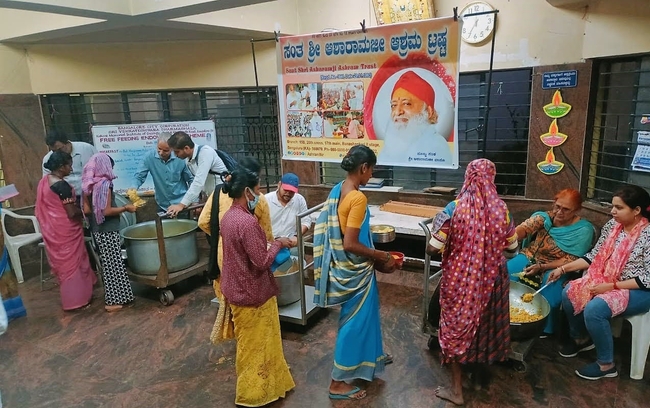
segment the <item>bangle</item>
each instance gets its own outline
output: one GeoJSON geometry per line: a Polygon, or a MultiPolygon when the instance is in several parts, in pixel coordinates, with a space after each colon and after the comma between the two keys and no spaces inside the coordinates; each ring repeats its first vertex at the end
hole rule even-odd
{"type": "Polygon", "coordinates": [[[566,271],[564,265],[560,267],[560,269],[562,273],[562,274],[566,274],[566,271]]]}
{"type": "Polygon", "coordinates": [[[386,258],[384,262],[388,262],[391,258],[391,254],[387,252],[386,253],[386,258]]]}
{"type": "Polygon", "coordinates": [[[615,281],[614,281],[613,286],[614,289],[618,290],[620,288],[617,286],[617,282],[615,281]]]}

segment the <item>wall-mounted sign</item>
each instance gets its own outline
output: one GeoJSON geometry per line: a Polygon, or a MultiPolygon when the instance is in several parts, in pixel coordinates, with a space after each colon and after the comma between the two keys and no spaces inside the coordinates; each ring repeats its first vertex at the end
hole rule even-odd
{"type": "Polygon", "coordinates": [[[545,175],[551,175],[559,173],[564,167],[564,163],[557,161],[556,160],[553,150],[552,146],[547,153],[545,160],[537,164],[538,169],[545,175]]]}
{"type": "Polygon", "coordinates": [[[544,145],[551,147],[555,147],[559,146],[565,142],[568,137],[567,135],[559,132],[559,128],[557,124],[557,119],[554,119],[549,128],[548,133],[542,134],[540,138],[544,145]]]}
{"type": "Polygon", "coordinates": [[[577,87],[577,70],[569,70],[567,71],[563,71],[547,72],[542,74],[542,89],[549,89],[566,88],[577,87]]]}
{"type": "Polygon", "coordinates": [[[567,115],[571,109],[572,106],[564,102],[561,95],[561,93],[558,89],[554,94],[552,98],[552,102],[544,106],[543,109],[547,116],[556,119],[561,118],[567,115]]]}
{"type": "Polygon", "coordinates": [[[637,131],[637,147],[631,164],[632,170],[637,171],[650,172],[650,131],[637,131]]]}
{"type": "Polygon", "coordinates": [[[643,124],[650,124],[650,114],[643,114],[641,117],[640,123],[643,124]]]}

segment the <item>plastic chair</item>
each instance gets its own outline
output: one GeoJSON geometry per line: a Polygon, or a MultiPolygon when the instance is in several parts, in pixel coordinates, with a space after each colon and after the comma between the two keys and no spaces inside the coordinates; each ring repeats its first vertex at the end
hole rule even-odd
{"type": "Polygon", "coordinates": [[[627,320],[632,325],[632,343],[630,376],[632,379],[639,380],[643,379],[646,361],[650,347],[650,311],[644,314],[613,318],[611,324],[614,337],[620,337],[623,319],[627,320]]]}
{"type": "Polygon", "coordinates": [[[19,249],[23,246],[42,241],[42,236],[39,224],[35,216],[30,216],[20,215],[6,209],[1,209],[1,217],[2,229],[4,236],[4,242],[9,254],[12,267],[16,275],[18,283],[24,282],[22,267],[20,259],[19,249]],[[24,219],[32,221],[35,232],[13,236],[9,235],[6,229],[5,217],[9,216],[16,219],[24,219]]]}

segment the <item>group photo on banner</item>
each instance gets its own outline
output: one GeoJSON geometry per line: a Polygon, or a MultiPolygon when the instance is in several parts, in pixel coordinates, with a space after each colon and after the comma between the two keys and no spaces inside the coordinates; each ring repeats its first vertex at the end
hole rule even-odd
{"type": "Polygon", "coordinates": [[[278,46],[278,61],[283,159],[329,162],[339,162],[348,150],[356,144],[363,144],[375,151],[380,165],[458,169],[458,149],[457,120],[460,41],[460,22],[450,17],[389,25],[359,30],[281,37],[278,46]]]}

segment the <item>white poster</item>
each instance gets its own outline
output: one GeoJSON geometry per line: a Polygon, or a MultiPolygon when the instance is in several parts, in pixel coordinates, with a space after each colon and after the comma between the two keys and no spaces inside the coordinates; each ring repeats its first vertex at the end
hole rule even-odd
{"type": "MultiPolygon", "coordinates": [[[[151,151],[156,149],[158,137],[163,132],[174,133],[178,131],[185,131],[196,144],[208,145],[216,149],[216,132],[214,122],[210,120],[203,121],[167,122],[152,123],[109,125],[93,126],[91,130],[94,144],[98,151],[105,153],[112,157],[115,162],[114,171],[117,177],[114,181],[114,190],[121,194],[134,185],[134,176],[144,155],[151,151]]],[[[140,187],[139,192],[153,192],[154,188],[152,179],[150,174],[144,184],[140,187]]]]}
{"type": "Polygon", "coordinates": [[[637,131],[637,147],[632,162],[632,169],[636,171],[650,172],[650,131],[637,131]]]}

